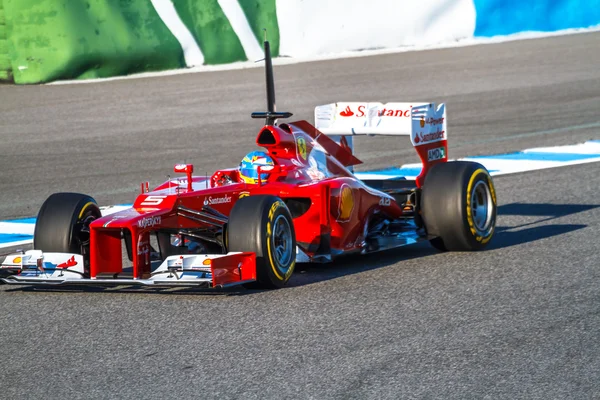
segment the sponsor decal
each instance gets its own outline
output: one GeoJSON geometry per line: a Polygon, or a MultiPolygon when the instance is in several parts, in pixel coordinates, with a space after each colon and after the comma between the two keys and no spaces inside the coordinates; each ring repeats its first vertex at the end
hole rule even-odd
{"type": "Polygon", "coordinates": [[[272,220],[274,216],[275,211],[281,206],[282,206],[285,204],[281,201],[275,201],[277,202],[273,203],[270,209],[269,214],[269,220],[272,220]]]}
{"type": "Polygon", "coordinates": [[[439,125],[443,124],[444,120],[444,117],[436,118],[429,117],[425,122],[426,124],[433,125],[439,125]]]}
{"type": "Polygon", "coordinates": [[[390,206],[391,202],[391,199],[387,197],[381,197],[379,203],[380,206],[390,206]]]}
{"type": "Polygon", "coordinates": [[[340,116],[347,117],[353,116],[354,114],[354,113],[350,108],[350,106],[347,106],[346,109],[340,112],[340,116]]]}
{"type": "MultiPolygon", "coordinates": [[[[386,108],[380,109],[370,109],[369,112],[371,116],[386,117],[402,117],[407,118],[411,116],[411,111],[412,105],[410,108],[405,110],[399,109],[391,109],[386,108]]],[[[355,116],[361,118],[366,116],[365,108],[367,107],[364,105],[358,105],[356,114],[348,105],[344,110],[339,113],[340,116],[344,117],[348,117],[355,116]]]]}
{"type": "Polygon", "coordinates": [[[12,264],[13,263],[17,264],[22,262],[22,257],[18,256],[20,257],[16,257],[12,260],[12,264]]]}
{"type": "Polygon", "coordinates": [[[445,135],[445,131],[443,130],[439,130],[430,133],[426,133],[418,132],[415,135],[414,142],[417,143],[421,143],[426,144],[424,143],[432,142],[444,139],[445,135]]]}
{"type": "Polygon", "coordinates": [[[428,150],[428,161],[432,161],[439,160],[445,158],[445,148],[443,147],[438,147],[440,148],[436,148],[428,150]]]}
{"type": "Polygon", "coordinates": [[[347,184],[343,184],[340,189],[340,198],[339,202],[338,211],[339,211],[337,221],[342,222],[346,222],[350,220],[354,206],[355,201],[353,195],[351,188],[347,184]]]}
{"type": "Polygon", "coordinates": [[[299,137],[297,140],[297,146],[298,154],[302,160],[306,160],[307,158],[307,152],[306,141],[303,137],[299,137]]]}
{"type": "Polygon", "coordinates": [[[59,269],[65,269],[77,265],[77,261],[75,260],[75,256],[73,256],[65,262],[58,264],[56,268],[59,269]]]}
{"type": "Polygon", "coordinates": [[[388,109],[384,108],[383,110],[378,110],[378,116],[381,117],[410,117],[411,110],[409,109],[405,110],[397,109],[388,109]]]}
{"type": "Polygon", "coordinates": [[[226,194],[222,197],[212,197],[210,196],[205,198],[204,203],[205,206],[212,205],[216,205],[220,204],[231,203],[232,199],[232,197],[226,194]]]}
{"type": "Polygon", "coordinates": [[[240,192],[239,197],[240,199],[244,197],[248,197],[250,194],[249,192],[245,191],[244,192],[240,192]]]}
{"type": "Polygon", "coordinates": [[[155,216],[151,217],[145,217],[139,220],[138,223],[138,227],[142,228],[144,229],[149,227],[153,227],[156,225],[160,225],[161,223],[161,217],[159,216],[155,216]]]}

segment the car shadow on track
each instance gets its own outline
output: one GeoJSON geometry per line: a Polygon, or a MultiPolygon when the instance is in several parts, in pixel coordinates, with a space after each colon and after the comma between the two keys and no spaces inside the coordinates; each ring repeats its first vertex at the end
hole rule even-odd
{"type": "Polygon", "coordinates": [[[547,222],[578,213],[588,211],[600,207],[600,205],[562,204],[534,203],[511,203],[498,207],[498,217],[521,217],[529,221],[511,226],[498,226],[494,237],[488,248],[489,250],[503,248],[535,241],[567,233],[584,228],[588,225],[582,224],[556,224],[547,222]]]}
{"type": "MultiPolygon", "coordinates": [[[[588,225],[578,224],[548,224],[549,221],[600,207],[598,205],[510,203],[498,207],[498,217],[522,217],[528,221],[510,226],[497,226],[495,236],[486,250],[494,250],[535,241],[585,228],[588,225]]],[[[385,267],[404,261],[431,256],[444,256],[440,252],[434,249],[425,241],[417,244],[366,255],[354,255],[342,256],[327,264],[299,264],[287,287],[298,287],[360,273],[385,267]]],[[[235,287],[224,289],[172,288],[156,288],[129,286],[114,287],[72,286],[42,287],[17,286],[4,291],[76,292],[97,293],[136,293],[170,295],[231,295],[235,296],[263,293],[266,291],[235,287]]]]}
{"type": "MultiPolygon", "coordinates": [[[[513,216],[522,221],[527,219],[527,223],[520,223],[510,226],[497,226],[495,235],[486,250],[494,250],[531,242],[563,234],[584,228],[588,225],[581,224],[550,224],[546,222],[600,207],[600,205],[590,205],[522,203],[512,203],[498,207],[498,217],[505,217],[513,216]]],[[[371,255],[340,257],[330,264],[325,265],[311,264],[300,264],[290,282],[291,286],[300,286],[376,269],[384,267],[415,258],[421,258],[429,256],[439,256],[443,258],[443,254],[434,249],[427,243],[418,243],[420,244],[385,251],[371,255]]]]}

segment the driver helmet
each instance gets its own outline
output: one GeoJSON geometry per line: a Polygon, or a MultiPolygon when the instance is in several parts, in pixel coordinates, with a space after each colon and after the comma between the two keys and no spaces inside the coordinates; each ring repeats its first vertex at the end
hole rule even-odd
{"type": "MultiPolygon", "coordinates": [[[[273,159],[264,152],[262,151],[254,151],[247,154],[240,163],[239,170],[239,175],[242,180],[247,183],[258,183],[258,168],[261,167],[261,171],[271,168],[267,168],[274,165],[273,159]]],[[[261,172],[260,180],[263,181],[268,178],[269,174],[261,172]]]]}

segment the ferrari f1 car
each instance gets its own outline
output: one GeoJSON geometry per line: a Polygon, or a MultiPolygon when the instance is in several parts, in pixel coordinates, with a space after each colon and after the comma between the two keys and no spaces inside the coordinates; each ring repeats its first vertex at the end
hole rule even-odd
{"type": "Polygon", "coordinates": [[[227,287],[241,284],[264,288],[280,288],[288,282],[297,262],[323,263],[343,254],[366,254],[425,241],[442,251],[467,251],[483,249],[493,236],[496,218],[496,196],[492,178],[482,165],[472,162],[448,161],[446,106],[427,103],[334,103],[315,108],[315,126],[306,121],[277,123],[293,114],[275,111],[273,71],[268,42],[265,42],[265,56],[268,111],[253,113],[252,117],[266,120],[255,141],[265,153],[246,156],[241,167],[216,171],[212,176],[194,176],[192,164],[175,165],[174,171],[185,175],[178,179],[171,179],[151,191],[145,184],[131,208],[104,217],[92,196],[73,193],[55,193],[44,202],[39,212],[34,233],[34,250],[8,255],[0,267],[6,283],[44,285],[69,284],[227,287]],[[416,179],[401,178],[360,180],[352,172],[352,167],[362,162],[354,155],[352,138],[356,135],[408,135],[422,162],[422,170],[416,179]],[[244,167],[256,167],[249,173],[244,167]]]}

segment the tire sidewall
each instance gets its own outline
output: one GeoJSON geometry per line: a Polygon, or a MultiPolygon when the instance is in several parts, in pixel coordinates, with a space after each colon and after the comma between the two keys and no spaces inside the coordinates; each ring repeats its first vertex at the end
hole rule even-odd
{"type": "Polygon", "coordinates": [[[426,177],[422,191],[422,198],[421,202],[424,221],[428,234],[436,236],[432,245],[440,250],[466,251],[479,250],[486,246],[494,234],[497,209],[496,194],[492,179],[485,167],[478,163],[463,161],[454,161],[434,165],[426,177]],[[491,224],[483,231],[477,231],[471,208],[472,193],[473,189],[481,181],[487,186],[491,200],[489,214],[491,224]]]}
{"type": "Polygon", "coordinates": [[[101,213],[97,204],[93,198],[86,195],[75,193],[55,193],[48,198],[41,207],[36,220],[36,225],[34,229],[34,248],[47,252],[57,252],[81,254],[81,249],[80,244],[76,237],[77,232],[75,230],[79,222],[88,217],[95,219],[101,217],[101,213]]]}
{"type": "Polygon", "coordinates": [[[252,252],[256,254],[256,272],[258,285],[251,287],[270,288],[279,288],[285,285],[293,273],[296,256],[296,246],[294,226],[291,214],[284,201],[275,196],[268,195],[247,196],[238,200],[231,211],[226,232],[228,251],[252,252]],[[289,225],[292,242],[291,257],[287,266],[279,265],[275,256],[275,243],[273,234],[277,218],[283,216],[289,225]]]}
{"type": "Polygon", "coordinates": [[[292,250],[291,258],[287,265],[281,265],[275,256],[275,236],[272,234],[275,228],[275,223],[279,216],[283,216],[290,226],[290,232],[292,236],[292,245],[295,246],[295,234],[290,213],[287,207],[283,201],[279,199],[271,204],[268,208],[268,212],[263,214],[263,219],[262,223],[264,231],[266,234],[262,244],[262,257],[265,264],[265,269],[269,276],[270,282],[280,282],[282,287],[288,281],[292,274],[295,266],[295,249],[292,250]]]}
{"type": "Polygon", "coordinates": [[[474,166],[468,169],[473,171],[469,175],[465,174],[465,183],[463,192],[464,200],[463,212],[464,216],[464,229],[471,246],[475,248],[483,248],[491,239],[495,230],[495,223],[497,212],[497,206],[495,190],[492,179],[487,170],[483,167],[474,166]],[[489,217],[493,222],[483,231],[478,230],[474,221],[474,216],[472,212],[471,202],[472,202],[473,189],[479,182],[483,182],[487,186],[491,200],[492,209],[489,217]]]}

